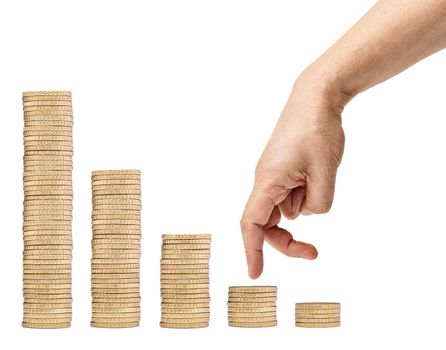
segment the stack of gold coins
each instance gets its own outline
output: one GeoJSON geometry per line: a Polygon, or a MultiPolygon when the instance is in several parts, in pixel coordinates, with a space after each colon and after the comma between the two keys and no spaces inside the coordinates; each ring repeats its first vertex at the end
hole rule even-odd
{"type": "Polygon", "coordinates": [[[140,326],[140,260],[141,250],[140,246],[141,234],[141,176],[139,170],[104,170],[92,172],[92,200],[93,204],[92,219],[93,238],[92,243],[92,315],[91,326],[103,328],[127,328],[140,326]]]}
{"type": "Polygon", "coordinates": [[[228,311],[228,316],[229,326],[236,327],[254,328],[263,327],[271,327],[277,325],[276,307],[277,291],[277,286],[234,286],[229,288],[228,311]]]}
{"type": "Polygon", "coordinates": [[[162,246],[161,267],[161,319],[160,326],[164,328],[201,328],[208,327],[210,315],[209,272],[209,267],[211,236],[210,234],[166,234],[162,235],[163,242],[162,246]]]}
{"type": "Polygon", "coordinates": [[[315,328],[321,328],[340,327],[340,303],[326,302],[313,302],[311,303],[296,303],[295,308],[295,321],[296,327],[315,328]]]}
{"type": "Polygon", "coordinates": [[[71,224],[72,220],[72,130],[73,120],[71,91],[34,91],[23,93],[24,123],[24,207],[23,236],[24,240],[23,271],[24,315],[22,325],[28,328],[70,328],[72,313],[71,276],[72,244],[71,224]]]}

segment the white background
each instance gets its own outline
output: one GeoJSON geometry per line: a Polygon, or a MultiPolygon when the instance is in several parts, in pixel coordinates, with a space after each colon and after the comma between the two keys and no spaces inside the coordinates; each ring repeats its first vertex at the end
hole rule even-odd
{"type": "Polygon", "coordinates": [[[159,347],[189,349],[211,349],[219,346],[253,348],[339,349],[414,348],[444,349],[446,342],[444,335],[446,307],[444,275],[446,259],[445,248],[446,172],[444,151],[446,146],[445,96],[445,51],[433,56],[399,76],[357,97],[345,110],[346,152],[338,177],[336,197],[332,211],[326,215],[300,218],[293,222],[282,222],[299,239],[316,244],[321,256],[315,261],[291,260],[265,246],[265,272],[257,283],[248,280],[238,222],[252,184],[254,167],[298,74],[356,21],[374,2],[365,0],[265,1],[193,1],[15,1],[0,3],[0,133],[1,167],[0,196],[1,228],[0,263],[0,348],[73,349],[99,347],[103,349],[151,349],[159,347]],[[73,278],[74,316],[71,330],[30,330],[21,328],[22,306],[21,282],[22,139],[21,91],[38,89],[72,89],[75,121],[74,217],[73,230],[74,244],[73,278]],[[90,170],[110,168],[140,168],[143,172],[143,197],[142,322],[140,328],[124,330],[90,329],[90,170]],[[159,265],[161,233],[209,232],[213,234],[211,279],[212,313],[210,328],[199,330],[160,330],[159,265]],[[227,327],[226,304],[228,285],[253,283],[279,285],[278,327],[267,329],[236,329],[227,327]],[[307,330],[294,327],[294,303],[300,301],[342,301],[342,327],[338,329],[307,330]]]}

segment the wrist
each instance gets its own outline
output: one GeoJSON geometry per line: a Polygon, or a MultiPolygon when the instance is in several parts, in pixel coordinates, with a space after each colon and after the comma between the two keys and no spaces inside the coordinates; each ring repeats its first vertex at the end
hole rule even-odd
{"type": "Polygon", "coordinates": [[[293,95],[295,91],[301,95],[303,91],[308,93],[307,98],[315,99],[321,104],[321,107],[325,109],[340,115],[345,107],[357,93],[344,88],[342,81],[336,73],[335,70],[328,68],[320,67],[317,61],[303,71],[296,81],[293,87],[293,95]]]}

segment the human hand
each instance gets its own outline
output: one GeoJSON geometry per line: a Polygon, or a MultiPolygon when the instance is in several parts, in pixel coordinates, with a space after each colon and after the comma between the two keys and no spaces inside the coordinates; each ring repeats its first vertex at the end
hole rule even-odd
{"type": "Polygon", "coordinates": [[[262,248],[264,239],[275,248],[288,256],[315,259],[318,253],[313,245],[294,240],[290,232],[278,226],[282,215],[289,219],[294,219],[300,215],[326,213],[331,207],[334,193],[336,173],[342,157],[344,145],[344,135],[341,123],[341,110],[348,99],[333,95],[326,89],[302,77],[296,83],[271,137],[256,167],[255,182],[241,221],[241,226],[250,277],[256,279],[263,271],[263,253],[262,248]]]}

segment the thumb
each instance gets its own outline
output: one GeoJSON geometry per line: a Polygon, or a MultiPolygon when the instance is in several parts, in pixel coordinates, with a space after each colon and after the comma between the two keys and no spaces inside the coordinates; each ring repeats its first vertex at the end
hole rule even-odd
{"type": "Polygon", "coordinates": [[[336,172],[330,173],[322,171],[317,171],[307,176],[306,188],[306,192],[304,200],[302,204],[301,211],[302,215],[318,214],[327,213],[330,209],[333,201],[335,188],[336,172]]]}

